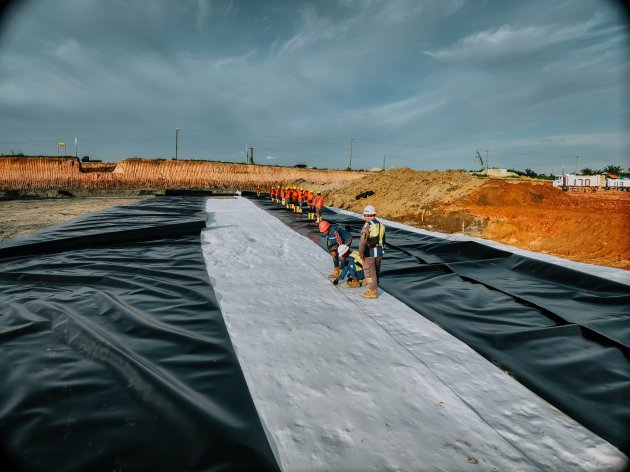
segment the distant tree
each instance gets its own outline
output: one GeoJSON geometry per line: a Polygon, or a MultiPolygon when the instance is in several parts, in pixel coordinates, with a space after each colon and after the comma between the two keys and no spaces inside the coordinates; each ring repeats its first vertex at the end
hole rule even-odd
{"type": "Polygon", "coordinates": [[[603,169],[603,173],[610,174],[618,175],[623,173],[623,167],[621,166],[611,164],[607,166],[603,169]]]}
{"type": "Polygon", "coordinates": [[[598,170],[594,170],[590,168],[584,168],[580,170],[580,173],[583,175],[597,175],[602,173],[602,172],[598,170]]]}
{"type": "Polygon", "coordinates": [[[525,171],[518,170],[514,169],[507,169],[507,172],[513,173],[518,175],[521,176],[526,176],[531,178],[540,179],[554,180],[554,176],[551,174],[547,175],[542,173],[540,174],[536,172],[531,169],[525,169],[525,171]]]}

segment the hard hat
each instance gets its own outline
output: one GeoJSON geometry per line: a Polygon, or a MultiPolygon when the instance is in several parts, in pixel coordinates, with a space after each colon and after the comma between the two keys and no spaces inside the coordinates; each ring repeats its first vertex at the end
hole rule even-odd
{"type": "Polygon", "coordinates": [[[373,216],[371,215],[376,215],[376,211],[374,207],[371,205],[367,205],[364,209],[363,214],[366,215],[373,216]]]}
{"type": "Polygon", "coordinates": [[[345,253],[350,251],[350,248],[345,244],[341,244],[338,248],[338,254],[342,257],[345,253]]]}
{"type": "Polygon", "coordinates": [[[330,223],[328,221],[324,220],[322,220],[319,224],[319,231],[323,233],[327,231],[330,227],[330,223]]]}

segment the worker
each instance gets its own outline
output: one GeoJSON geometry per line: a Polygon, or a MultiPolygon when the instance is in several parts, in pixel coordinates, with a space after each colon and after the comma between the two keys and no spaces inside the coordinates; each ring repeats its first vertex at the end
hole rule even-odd
{"type": "Polygon", "coordinates": [[[310,220],[315,219],[314,202],[314,198],[315,198],[314,194],[312,190],[308,190],[307,193],[307,198],[308,218],[306,219],[310,220]]]}
{"type": "Polygon", "coordinates": [[[322,193],[318,191],[314,201],[315,201],[316,222],[318,223],[322,222],[321,213],[322,209],[324,205],[324,197],[320,194],[322,193]]]}
{"type": "Polygon", "coordinates": [[[287,209],[290,209],[291,203],[291,188],[289,187],[288,186],[285,190],[285,205],[287,209]]]}
{"type": "Polygon", "coordinates": [[[383,249],[385,241],[385,225],[376,220],[376,210],[371,204],[365,207],[363,214],[365,222],[360,234],[359,253],[363,259],[363,266],[365,273],[365,280],[368,286],[368,291],[361,296],[365,298],[377,298],[378,277],[380,270],[380,265],[383,254],[383,249]]]}
{"type": "Polygon", "coordinates": [[[347,246],[350,246],[352,242],[352,237],[348,231],[338,225],[331,225],[327,220],[322,220],[319,224],[319,231],[325,234],[327,242],[327,247],[333,259],[333,272],[326,277],[331,278],[337,278],[341,272],[339,257],[338,252],[338,247],[343,244],[347,246]]]}
{"type": "Polygon", "coordinates": [[[302,208],[304,195],[303,190],[304,189],[300,188],[297,193],[297,198],[298,204],[297,209],[297,213],[302,213],[302,208]]]}
{"type": "Polygon", "coordinates": [[[364,279],[363,262],[358,251],[351,251],[347,245],[341,244],[338,249],[342,270],[338,277],[331,282],[336,286],[341,281],[345,279],[346,275],[348,276],[347,287],[361,287],[364,279]]]}
{"type": "Polygon", "coordinates": [[[292,203],[291,209],[295,214],[297,211],[298,195],[298,191],[297,187],[292,187],[291,199],[292,203]]]}
{"type": "Polygon", "coordinates": [[[256,191],[257,197],[260,197],[260,187],[259,185],[256,187],[256,191]]]}

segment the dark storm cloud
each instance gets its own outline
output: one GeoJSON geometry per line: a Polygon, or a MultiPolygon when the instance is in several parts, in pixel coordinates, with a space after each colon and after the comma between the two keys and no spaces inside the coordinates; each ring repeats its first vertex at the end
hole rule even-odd
{"type": "Polygon", "coordinates": [[[598,1],[543,2],[374,0],[304,1],[161,1],[30,0],[8,21],[0,48],[1,150],[52,154],[57,140],[79,138],[82,149],[109,161],[132,155],[167,157],[173,155],[174,128],[180,128],[180,152],[184,157],[241,160],[245,144],[254,145],[266,161],[282,164],[306,163],[317,166],[345,167],[350,136],[355,137],[353,161],[362,168],[380,164],[387,153],[391,164],[419,168],[475,168],[474,150],[490,148],[496,166],[537,169],[548,172],[576,154],[593,157],[584,164],[594,168],[628,160],[628,143],[624,139],[627,105],[622,92],[627,74],[627,27],[611,4],[598,1]]]}

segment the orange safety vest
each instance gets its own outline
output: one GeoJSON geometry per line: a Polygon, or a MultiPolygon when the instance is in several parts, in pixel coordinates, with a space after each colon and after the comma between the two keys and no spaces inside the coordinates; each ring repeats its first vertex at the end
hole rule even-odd
{"type": "Polygon", "coordinates": [[[324,197],[320,195],[315,198],[315,204],[316,208],[322,209],[324,205],[324,197]]]}
{"type": "Polygon", "coordinates": [[[307,201],[310,207],[311,206],[313,205],[314,197],[313,193],[309,191],[307,194],[307,201]]]}

